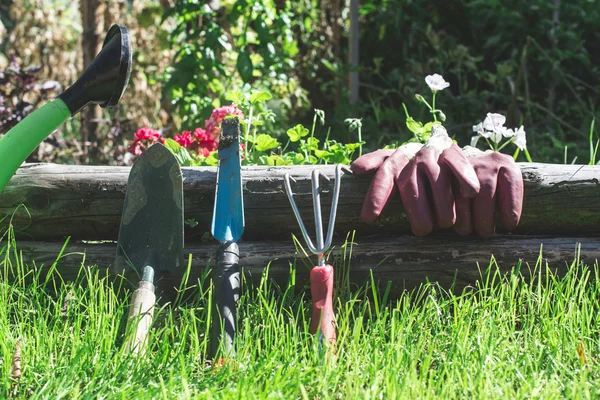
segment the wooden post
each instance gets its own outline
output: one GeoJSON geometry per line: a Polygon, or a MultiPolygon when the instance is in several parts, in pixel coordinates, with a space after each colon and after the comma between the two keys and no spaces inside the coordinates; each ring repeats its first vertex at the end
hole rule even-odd
{"type": "MultiPolygon", "coordinates": [[[[0,195],[0,230],[11,221],[20,236],[40,240],[61,240],[66,236],[90,240],[113,240],[117,238],[129,171],[127,167],[78,166],[47,164],[31,164],[20,168],[0,195]],[[22,204],[28,207],[16,210],[22,204]]],[[[525,186],[523,213],[515,233],[525,234],[578,235],[600,234],[600,166],[518,163],[523,175],[525,186]]],[[[284,174],[288,172],[298,181],[294,185],[295,199],[302,215],[312,215],[312,203],[310,177],[315,166],[296,166],[292,167],[246,167],[242,169],[246,222],[243,240],[279,239],[292,233],[299,233],[299,229],[283,187],[284,174]]],[[[346,174],[342,178],[335,232],[341,235],[356,229],[358,236],[388,233],[393,235],[410,234],[411,230],[398,195],[394,196],[381,217],[371,224],[360,222],[360,213],[363,201],[372,177],[358,177],[346,174]]],[[[200,240],[205,233],[210,232],[215,192],[216,167],[184,168],[185,220],[196,220],[197,226],[186,230],[186,242],[200,240]]],[[[328,215],[328,206],[332,193],[332,183],[323,182],[324,215],[328,215]]],[[[329,177],[334,177],[335,165],[317,167],[329,177]]],[[[307,230],[315,227],[306,216],[307,230]]]]}
{"type": "Polygon", "coordinates": [[[350,104],[357,104],[359,97],[359,74],[357,70],[359,66],[359,32],[358,9],[359,9],[358,0],[350,0],[350,25],[349,48],[349,62],[351,70],[349,74],[349,80],[350,96],[349,100],[350,104]]]}
{"type": "MultiPolygon", "coordinates": [[[[104,10],[106,6],[102,0],[81,0],[80,7],[83,29],[82,41],[83,69],[88,66],[99,52],[101,48],[104,35],[104,10]]],[[[95,105],[91,105],[81,111],[81,129],[83,145],[82,161],[87,164],[90,160],[90,147],[97,141],[98,127],[98,121],[101,117],[101,110],[99,106],[95,105]]]]}

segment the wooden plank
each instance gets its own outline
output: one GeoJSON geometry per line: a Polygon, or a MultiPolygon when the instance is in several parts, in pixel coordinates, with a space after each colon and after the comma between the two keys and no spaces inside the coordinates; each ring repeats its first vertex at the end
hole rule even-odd
{"type": "MultiPolygon", "coordinates": [[[[522,270],[527,270],[526,263],[533,267],[537,261],[543,244],[542,261],[560,273],[564,273],[575,257],[578,245],[580,248],[580,259],[589,265],[595,263],[600,257],[600,237],[559,237],[499,235],[488,241],[444,235],[421,238],[406,236],[364,239],[344,248],[339,247],[345,242],[345,237],[336,237],[329,260],[336,267],[336,277],[348,276],[352,283],[361,286],[370,279],[371,270],[376,281],[383,287],[390,281],[393,293],[397,295],[404,289],[410,289],[428,281],[437,281],[444,287],[451,287],[454,281],[457,288],[475,284],[480,277],[480,269],[486,270],[492,254],[502,271],[508,271],[520,261],[524,264],[522,270]]],[[[283,285],[289,279],[290,265],[296,262],[298,282],[301,286],[307,282],[308,272],[315,261],[314,257],[310,260],[302,252],[298,254],[291,238],[283,241],[240,242],[240,263],[251,281],[257,281],[268,264],[269,276],[283,285]]],[[[114,260],[116,247],[114,243],[96,244],[71,242],[56,267],[66,280],[73,280],[83,264],[109,268],[114,260]]],[[[41,242],[19,241],[17,247],[26,262],[49,266],[54,262],[63,245],[59,242],[41,242]]],[[[192,254],[191,282],[195,281],[212,264],[217,246],[214,241],[186,247],[186,254],[192,254]]]]}
{"type": "MultiPolygon", "coordinates": [[[[7,217],[0,226],[6,226],[11,219],[20,236],[40,240],[62,240],[68,236],[80,239],[111,240],[117,237],[129,169],[128,167],[73,166],[49,164],[32,164],[21,167],[0,196],[0,219],[7,217]],[[28,209],[21,208],[15,211],[23,203],[28,209]]],[[[522,221],[514,233],[533,234],[575,235],[600,232],[600,166],[563,165],[528,163],[520,163],[526,185],[522,221]]],[[[289,171],[297,181],[293,186],[299,207],[309,225],[312,218],[312,207],[310,189],[310,176],[313,166],[290,167],[244,167],[243,171],[246,225],[244,239],[249,240],[273,238],[277,239],[299,230],[283,188],[283,175],[289,171]]],[[[339,234],[355,230],[360,237],[370,234],[392,233],[399,234],[410,233],[410,227],[397,195],[383,214],[374,224],[363,224],[359,218],[362,201],[370,183],[370,177],[356,177],[344,174],[341,188],[336,229],[339,234]]],[[[197,241],[209,233],[214,199],[216,168],[184,168],[185,218],[197,220],[198,226],[186,230],[186,240],[197,241]]],[[[327,216],[332,184],[323,181],[324,193],[323,197],[324,215],[327,216]]],[[[319,166],[326,175],[333,177],[334,166],[319,166]]]]}

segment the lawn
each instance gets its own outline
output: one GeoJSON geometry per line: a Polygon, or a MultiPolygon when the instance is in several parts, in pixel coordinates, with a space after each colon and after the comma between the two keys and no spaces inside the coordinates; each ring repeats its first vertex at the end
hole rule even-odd
{"type": "MultiPolygon", "coordinates": [[[[76,282],[64,282],[56,268],[46,275],[37,267],[20,263],[16,243],[6,234],[0,245],[0,398],[165,398],[283,398],[287,399],[372,398],[600,398],[599,345],[599,265],[584,266],[576,253],[567,274],[558,278],[540,259],[536,266],[516,265],[510,273],[502,274],[493,260],[482,268],[481,279],[472,286],[456,292],[430,282],[395,299],[376,291],[372,281],[359,288],[338,282],[336,294],[338,342],[334,357],[326,357],[309,333],[310,299],[306,290],[295,283],[295,265],[288,285],[280,288],[268,279],[268,268],[259,286],[244,289],[240,304],[241,323],[236,358],[223,367],[213,368],[206,364],[208,311],[210,292],[206,273],[202,282],[185,282],[181,285],[187,289],[174,305],[162,305],[157,311],[146,357],[133,357],[123,351],[129,293],[122,281],[107,278],[105,269],[83,264],[76,282]],[[21,375],[13,378],[13,357],[20,342],[21,375]]],[[[337,277],[342,277],[348,266],[339,265],[337,277]]]]}

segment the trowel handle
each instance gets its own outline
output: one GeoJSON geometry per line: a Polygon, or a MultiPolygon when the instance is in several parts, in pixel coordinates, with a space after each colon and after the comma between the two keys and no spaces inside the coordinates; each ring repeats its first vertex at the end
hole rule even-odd
{"type": "Polygon", "coordinates": [[[227,358],[235,354],[234,345],[234,339],[237,328],[237,304],[240,296],[241,284],[239,262],[239,249],[236,242],[224,242],[219,248],[216,255],[216,262],[214,279],[212,321],[211,325],[210,358],[215,358],[220,346],[222,349],[222,357],[227,358]]]}
{"type": "Polygon", "coordinates": [[[319,335],[319,340],[327,340],[330,345],[334,345],[336,341],[335,322],[335,317],[333,309],[333,294],[334,270],[331,265],[315,266],[310,272],[310,281],[312,301],[312,312],[310,332],[319,335]]]}
{"type": "Polygon", "coordinates": [[[71,116],[70,110],[61,99],[57,99],[46,104],[42,107],[30,114],[7,133],[0,140],[0,191],[1,193],[8,182],[20,166],[35,149],[38,145],[71,116]]]}
{"type": "Polygon", "coordinates": [[[127,339],[125,344],[127,353],[131,353],[134,355],[143,354],[146,349],[147,336],[153,321],[154,308],[156,300],[155,287],[153,283],[154,275],[154,270],[151,266],[146,266],[143,271],[143,276],[132,296],[128,319],[128,324],[134,324],[133,328],[134,330],[127,339]]]}

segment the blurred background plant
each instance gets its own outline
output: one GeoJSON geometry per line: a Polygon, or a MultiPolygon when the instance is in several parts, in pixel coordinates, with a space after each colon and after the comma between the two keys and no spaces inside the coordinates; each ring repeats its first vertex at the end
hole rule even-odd
{"type": "MultiPolygon", "coordinates": [[[[264,133],[274,140],[260,146],[279,144],[264,155],[274,162],[287,162],[283,149],[307,156],[299,146],[319,139],[317,150],[323,152],[326,140],[354,145],[365,141],[363,152],[409,140],[414,134],[407,128],[405,111],[418,122],[431,119],[429,113],[413,95],[428,90],[422,77],[439,72],[451,85],[437,101],[437,107],[444,110],[447,130],[462,145],[469,144],[473,126],[491,110],[507,117],[507,126],[527,126],[527,146],[533,160],[548,162],[588,162],[590,143],[598,143],[598,134],[592,122],[597,115],[600,86],[600,11],[596,0],[534,0],[529,2],[486,0],[366,0],[359,3],[358,36],[352,34],[350,22],[357,0],[302,0],[296,1],[198,0],[29,0],[1,2],[0,9],[0,72],[8,69],[11,58],[24,69],[39,65],[39,81],[56,81],[64,88],[73,82],[92,53],[98,50],[108,26],[116,22],[126,25],[133,35],[134,67],[131,83],[119,108],[113,112],[93,110],[75,119],[55,134],[56,146],[34,156],[46,161],[117,164],[132,162],[127,153],[136,131],[145,126],[167,138],[203,127],[213,110],[231,103],[230,93],[268,92],[272,97],[253,105],[255,120],[261,124],[257,137],[264,133]],[[358,98],[351,99],[349,74],[359,72],[358,98]],[[315,108],[327,115],[327,128],[318,123],[314,129],[315,108]],[[358,66],[351,66],[349,50],[354,45],[360,49],[358,66]],[[298,136],[307,129],[311,136],[298,136]],[[299,140],[286,146],[293,136],[299,140]],[[303,127],[290,135],[297,125],[303,127]]],[[[241,104],[246,120],[252,120],[247,110],[241,104]]],[[[253,143],[246,150],[251,157],[253,143]]]]}

